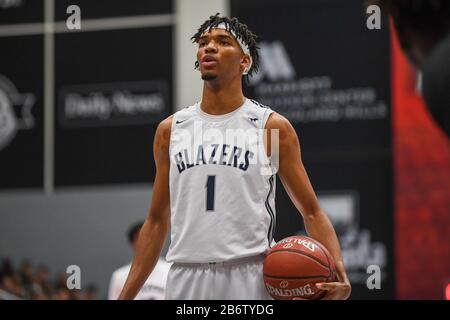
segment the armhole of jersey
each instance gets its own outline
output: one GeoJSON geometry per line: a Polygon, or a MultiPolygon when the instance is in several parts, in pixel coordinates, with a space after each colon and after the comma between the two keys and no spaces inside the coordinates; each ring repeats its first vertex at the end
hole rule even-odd
{"type": "Polygon", "coordinates": [[[275,112],[274,111],[267,107],[264,111],[262,115],[261,126],[260,130],[262,135],[261,139],[263,139],[262,146],[259,152],[262,152],[262,155],[270,168],[272,167],[272,157],[267,155],[267,152],[266,147],[264,141],[264,137],[267,133],[265,127],[268,119],[271,113],[275,112]]]}
{"type": "Polygon", "coordinates": [[[169,169],[170,167],[170,161],[171,153],[172,141],[172,137],[174,129],[175,117],[176,113],[174,113],[172,118],[171,127],[170,135],[169,140],[168,152],[169,154],[169,169]]]}
{"type": "MultiPolygon", "coordinates": [[[[270,115],[274,112],[272,109],[267,108],[264,112],[262,120],[262,126],[263,134],[265,134],[266,132],[265,133],[266,128],[266,124],[270,115]]],[[[271,160],[271,157],[267,156],[267,151],[265,147],[265,144],[263,144],[265,154],[268,160],[271,160]]],[[[268,134],[268,131],[267,133],[268,134]]]]}
{"type": "Polygon", "coordinates": [[[264,113],[263,115],[262,124],[262,129],[265,129],[266,125],[267,122],[269,117],[274,111],[271,109],[267,108],[264,113]]]}
{"type": "MultiPolygon", "coordinates": [[[[266,158],[269,162],[270,163],[270,167],[272,171],[276,175],[278,165],[278,161],[273,159],[272,154],[269,156],[267,156],[267,152],[264,142],[263,144],[263,148],[264,154],[266,158]],[[274,161],[276,161],[275,165],[274,162],[274,161]]],[[[262,122],[262,127],[264,134],[268,134],[270,133],[266,132],[266,125],[269,118],[272,113],[274,113],[274,110],[267,108],[264,112],[262,122]]]]}

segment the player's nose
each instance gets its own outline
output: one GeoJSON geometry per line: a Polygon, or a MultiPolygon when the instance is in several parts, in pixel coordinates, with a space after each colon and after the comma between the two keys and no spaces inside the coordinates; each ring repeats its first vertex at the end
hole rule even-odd
{"type": "Polygon", "coordinates": [[[209,41],[205,47],[205,53],[216,53],[217,51],[217,46],[215,42],[216,41],[209,41]]]}

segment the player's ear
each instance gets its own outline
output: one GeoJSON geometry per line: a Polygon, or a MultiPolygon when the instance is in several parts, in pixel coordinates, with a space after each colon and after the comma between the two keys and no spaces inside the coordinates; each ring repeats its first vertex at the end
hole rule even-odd
{"type": "Polygon", "coordinates": [[[241,62],[241,66],[242,74],[244,75],[248,74],[249,71],[251,67],[251,59],[249,55],[246,54],[242,57],[241,62]]]}

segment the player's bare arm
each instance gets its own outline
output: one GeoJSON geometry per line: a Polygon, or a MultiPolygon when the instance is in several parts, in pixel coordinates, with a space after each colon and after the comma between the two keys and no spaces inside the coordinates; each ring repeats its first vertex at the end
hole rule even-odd
{"type": "Polygon", "coordinates": [[[127,299],[133,299],[137,294],[157,263],[159,257],[170,226],[169,172],[169,145],[172,119],[172,115],[161,122],[156,130],[153,147],[154,156],[156,167],[156,172],[152,195],[152,199],[148,216],[140,232],[136,251],[128,277],[123,289],[118,300],[127,299]]]}
{"type": "Polygon", "coordinates": [[[279,114],[274,112],[269,118],[266,124],[266,128],[268,132],[267,150],[271,150],[270,129],[279,129],[279,167],[278,174],[286,191],[303,218],[306,230],[311,237],[319,241],[329,250],[333,257],[336,265],[336,270],[339,282],[323,283],[317,283],[318,288],[328,291],[324,299],[346,299],[350,296],[351,290],[351,286],[345,271],[344,265],[340,250],[340,246],[334,229],[327,215],[321,208],[301,159],[300,143],[297,135],[294,129],[288,120],[279,114]]]}

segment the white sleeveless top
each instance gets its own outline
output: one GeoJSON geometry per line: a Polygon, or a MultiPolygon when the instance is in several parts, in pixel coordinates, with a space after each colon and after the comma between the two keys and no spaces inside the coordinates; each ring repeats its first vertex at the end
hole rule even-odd
{"type": "Polygon", "coordinates": [[[231,260],[265,253],[271,246],[275,224],[275,171],[266,154],[263,142],[263,131],[267,120],[273,110],[252,100],[246,99],[243,105],[232,112],[222,115],[211,115],[203,112],[199,103],[185,108],[175,113],[173,117],[169,150],[170,158],[170,174],[171,242],[166,258],[172,262],[217,262],[231,260]]]}

